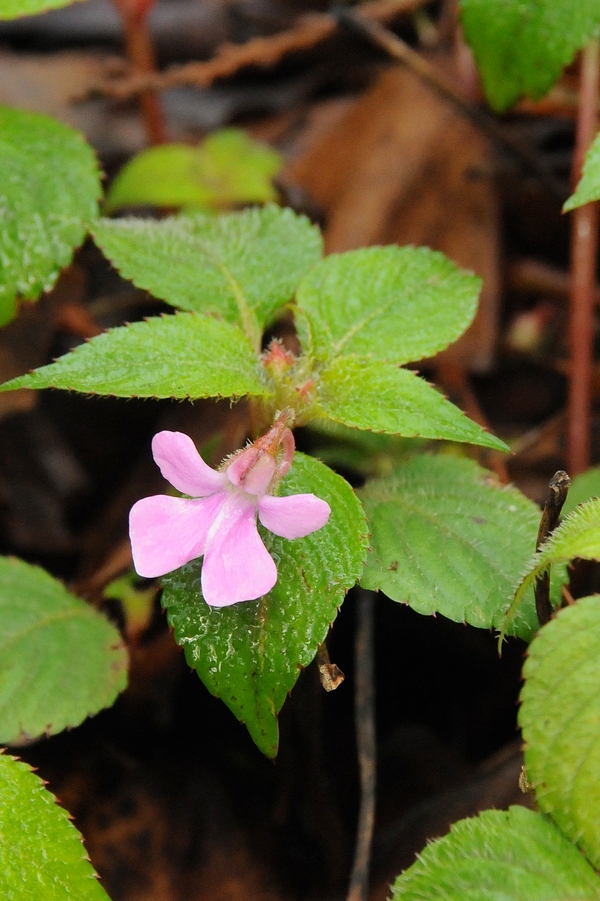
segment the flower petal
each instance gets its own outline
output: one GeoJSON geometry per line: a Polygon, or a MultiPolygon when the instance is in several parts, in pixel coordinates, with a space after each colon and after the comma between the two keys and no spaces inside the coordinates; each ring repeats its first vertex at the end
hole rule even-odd
{"type": "Polygon", "coordinates": [[[141,577],[150,578],[164,575],[204,553],[207,535],[226,499],[226,495],[221,492],[207,498],[192,500],[159,495],[142,499],[135,503],[130,512],[129,529],[135,570],[141,577]]]}
{"type": "Polygon", "coordinates": [[[331,511],[329,504],[311,493],[278,497],[266,495],[258,499],[259,518],[263,526],[276,535],[289,539],[302,538],[323,527],[329,519],[331,511]]]}
{"type": "Polygon", "coordinates": [[[224,473],[216,471],[206,464],[199,454],[191,438],[184,433],[168,431],[162,431],[154,436],[152,443],[153,456],[164,477],[178,490],[193,497],[206,497],[222,489],[227,483],[227,478],[224,473]]]}
{"type": "Polygon", "coordinates": [[[267,593],[277,581],[277,570],[274,562],[259,536],[256,523],[256,505],[240,492],[231,492],[226,504],[222,508],[210,531],[207,539],[201,579],[203,597],[208,604],[217,607],[223,607],[242,601],[257,599],[267,593]]]}

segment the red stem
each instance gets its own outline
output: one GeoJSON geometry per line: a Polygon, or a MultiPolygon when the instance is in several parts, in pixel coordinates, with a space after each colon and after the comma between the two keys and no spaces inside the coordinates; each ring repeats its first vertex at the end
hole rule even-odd
{"type": "MultiPolygon", "coordinates": [[[[114,0],[114,4],[121,16],[124,28],[127,57],[136,73],[147,74],[156,73],[157,69],[151,35],[148,25],[148,14],[154,0],[144,0],[114,0]]],[[[146,90],[140,94],[140,103],[148,144],[152,146],[164,143],[166,139],[166,131],[162,107],[158,93],[154,90],[146,90]]]]}
{"type": "MultiPolygon", "coordinates": [[[[593,362],[593,347],[595,280],[598,239],[598,203],[590,203],[573,211],[571,242],[571,276],[569,340],[571,364],[569,398],[567,468],[572,475],[585,471],[590,464],[591,406],[591,386],[593,362]]],[[[594,38],[586,47],[581,58],[580,97],[573,168],[574,184],[579,180],[585,155],[596,134],[597,124],[599,42],[594,38]]]]}

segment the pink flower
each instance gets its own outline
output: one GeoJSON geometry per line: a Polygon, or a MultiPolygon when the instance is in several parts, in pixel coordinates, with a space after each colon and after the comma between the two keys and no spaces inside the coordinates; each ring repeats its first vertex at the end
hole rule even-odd
{"type": "Polygon", "coordinates": [[[220,607],[264,596],[277,582],[277,569],[258,532],[256,518],[269,531],[290,540],[308,535],[326,525],[331,512],[328,504],[311,493],[280,497],[270,494],[290,468],[294,452],[294,439],[286,424],[288,419],[282,414],[267,435],[235,455],[219,470],[213,470],[202,460],[190,438],[181,432],[161,431],[152,441],[153,456],[164,477],[180,492],[190,495],[189,499],[159,495],[142,499],[133,506],[130,515],[130,533],[135,569],[140,576],[150,578],[163,575],[204,554],[201,578],[202,594],[209,605],[220,607]]]}

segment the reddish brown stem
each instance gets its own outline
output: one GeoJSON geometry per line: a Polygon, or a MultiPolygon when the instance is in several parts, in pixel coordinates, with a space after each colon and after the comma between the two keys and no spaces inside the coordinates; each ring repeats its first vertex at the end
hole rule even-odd
{"type": "MultiPolygon", "coordinates": [[[[134,4],[129,0],[113,0],[122,19],[124,30],[127,56],[135,73],[139,75],[156,74],[157,70],[151,35],[148,24],[148,13],[152,3],[145,0],[134,4]]],[[[157,90],[147,89],[140,94],[140,103],[148,144],[152,146],[164,143],[166,139],[166,130],[161,102],[157,90]]]]}
{"type": "MultiPolygon", "coordinates": [[[[586,470],[590,463],[591,381],[593,362],[593,337],[596,261],[598,241],[598,207],[595,202],[576,209],[573,214],[571,240],[571,278],[569,339],[571,362],[569,397],[567,466],[573,476],[586,470]]],[[[594,38],[581,55],[580,99],[573,170],[574,184],[579,180],[585,155],[595,135],[597,126],[599,42],[594,38]]]]}

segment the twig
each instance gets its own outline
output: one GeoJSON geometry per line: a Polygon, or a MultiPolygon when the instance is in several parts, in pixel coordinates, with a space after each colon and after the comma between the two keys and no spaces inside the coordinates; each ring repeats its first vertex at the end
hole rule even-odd
{"type": "MultiPolygon", "coordinates": [[[[571,239],[571,283],[569,337],[571,364],[571,374],[569,386],[569,403],[567,465],[574,475],[586,470],[590,464],[591,383],[593,359],[593,336],[596,260],[598,244],[598,203],[589,203],[573,211],[571,239]]],[[[595,38],[589,42],[581,57],[580,98],[573,169],[574,183],[579,180],[585,155],[596,133],[597,120],[599,66],[599,41],[595,38]]]]}
{"type": "Polygon", "coordinates": [[[374,631],[374,592],[356,587],[357,607],[357,626],[355,644],[355,723],[359,764],[361,793],[357,829],[357,836],[354,860],[347,901],[365,901],[367,896],[375,810],[376,764],[374,661],[373,649],[374,631]]]}
{"type": "Polygon", "coordinates": [[[455,89],[452,84],[425,59],[402,40],[378,22],[367,18],[358,11],[343,8],[338,15],[339,20],[365,36],[374,44],[383,50],[392,58],[403,64],[443,99],[452,104],[459,113],[465,117],[495,143],[521,162],[531,174],[535,176],[551,195],[562,203],[567,198],[567,193],[562,183],[554,177],[551,171],[530,146],[514,137],[509,136],[495,118],[482,109],[467,102],[455,89]]]}
{"type": "MultiPolygon", "coordinates": [[[[267,37],[257,37],[242,45],[223,44],[212,59],[173,67],[162,73],[133,73],[106,79],[91,88],[89,94],[106,96],[125,101],[147,90],[158,91],[185,85],[207,88],[218,79],[231,77],[247,67],[271,68],[290,53],[311,49],[334,34],[339,29],[336,17],[326,14],[312,14],[301,17],[292,28],[267,37]]],[[[366,19],[389,21],[402,14],[413,12],[429,0],[381,0],[377,2],[366,3],[360,7],[361,13],[366,19]]]]}
{"type": "MultiPolygon", "coordinates": [[[[557,526],[561,510],[566,500],[571,481],[569,475],[564,471],[557,471],[549,483],[549,492],[543,510],[537,537],[536,546],[536,552],[557,526]]],[[[547,571],[535,580],[534,589],[536,610],[540,626],[544,625],[552,618],[552,608],[550,600],[550,573],[547,571]]]]}

